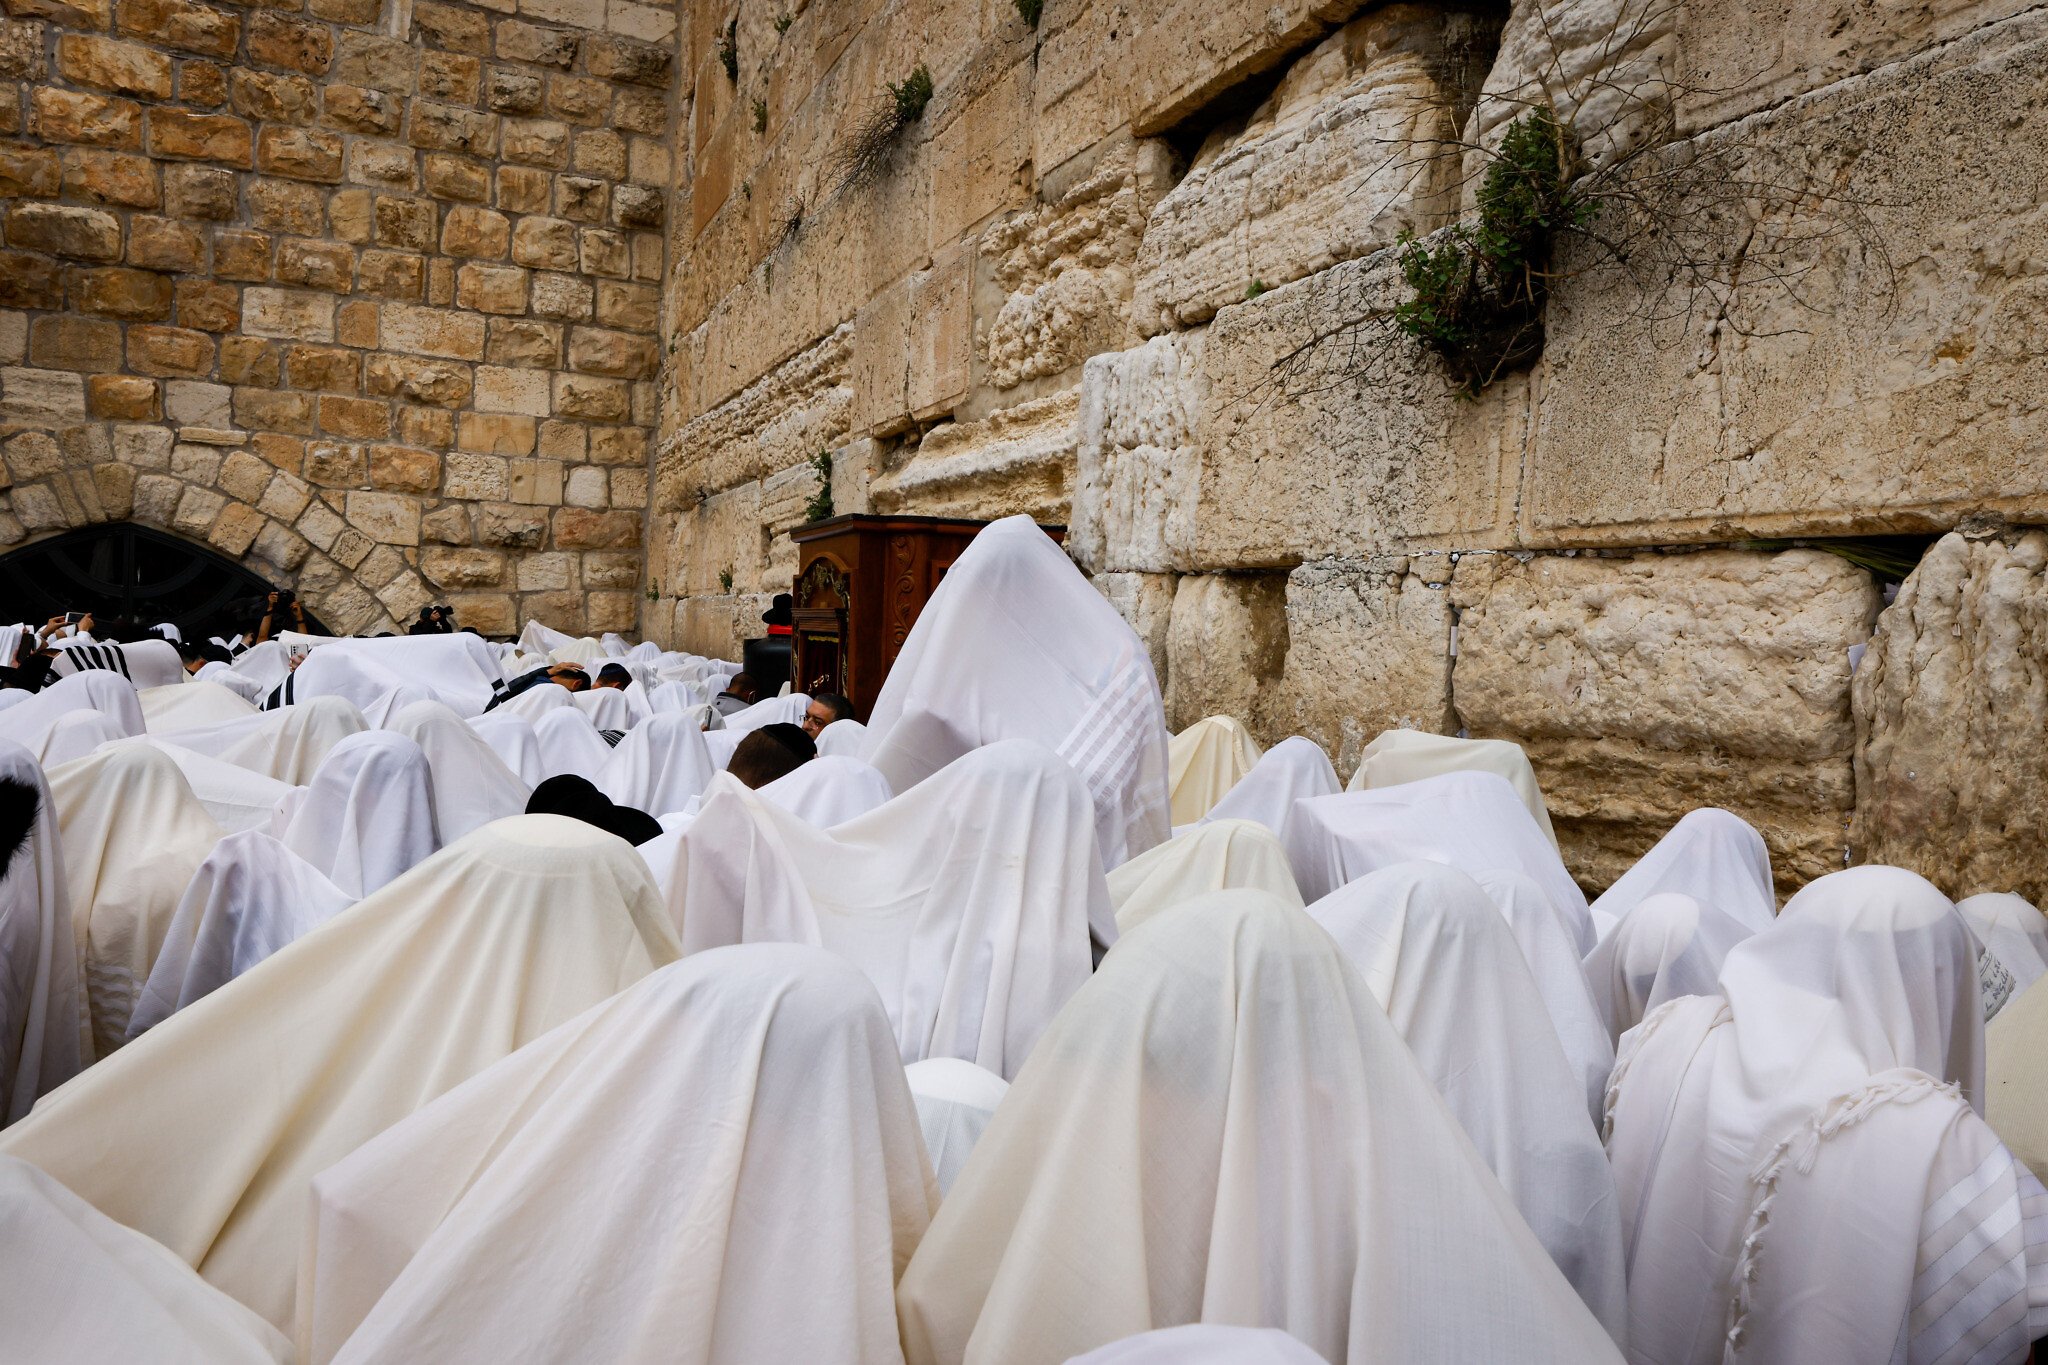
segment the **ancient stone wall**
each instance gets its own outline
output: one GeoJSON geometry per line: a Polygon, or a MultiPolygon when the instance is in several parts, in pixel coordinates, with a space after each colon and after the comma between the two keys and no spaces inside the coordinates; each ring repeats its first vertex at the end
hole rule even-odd
{"type": "Polygon", "coordinates": [[[94,521],[129,518],[187,536],[299,590],[335,630],[389,629],[432,600],[454,603],[463,622],[496,634],[537,616],[564,628],[631,629],[637,615],[676,79],[674,7],[622,0],[262,0],[252,5],[176,0],[9,0],[0,38],[0,172],[5,248],[0,254],[0,549],[94,521]]]}
{"type": "Polygon", "coordinates": [[[731,650],[796,565],[786,530],[804,519],[829,467],[833,509],[1032,516],[1070,525],[1070,551],[1152,647],[1174,724],[1229,710],[1267,739],[1313,734],[1348,772],[1363,744],[1389,724],[1510,737],[1530,747],[1575,873],[1599,886],[1693,805],[1727,805],[1765,831],[1787,889],[1856,856],[1901,858],[1960,893],[2026,882],[2002,855],[1929,825],[2013,811],[2031,847],[2048,804],[2048,755],[2010,735],[2044,648],[2028,617],[2037,535],[1944,544],[1888,611],[1877,578],[1845,559],[1784,540],[2047,522],[2048,223],[2034,187],[2048,150],[2048,8],[2023,0],[1951,0],[1909,8],[1710,1],[1046,0],[1034,27],[1010,0],[729,0],[688,16],[665,325],[668,348],[643,623],[651,635],[700,650],[731,650]],[[1742,274],[1713,309],[1675,322],[1610,272],[1573,272],[1552,294],[1542,358],[1466,402],[1418,354],[1327,346],[1403,296],[1393,245],[1446,226],[1472,205],[1454,158],[1416,161],[1414,148],[1490,139],[1534,96],[1583,121],[1596,162],[1624,155],[1655,119],[1615,107],[1615,91],[1660,80],[1676,141],[1666,153],[1799,168],[1868,220],[1864,233],[1815,233],[1788,263],[1796,290],[1742,274]],[[931,104],[895,134],[879,178],[850,184],[835,153],[921,64],[933,79],[931,104]],[[1974,716],[1966,753],[1935,760],[1952,705],[1974,716]],[[1916,683],[1920,655],[1947,662],[1916,683]]]}

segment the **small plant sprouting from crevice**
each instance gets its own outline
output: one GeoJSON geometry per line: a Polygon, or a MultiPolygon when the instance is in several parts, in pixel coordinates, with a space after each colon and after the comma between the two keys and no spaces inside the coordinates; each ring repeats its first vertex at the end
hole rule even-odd
{"type": "Polygon", "coordinates": [[[1457,390],[1473,398],[1498,376],[1533,359],[1541,349],[1553,246],[1560,231],[1586,226],[1595,206],[1573,193],[1576,155],[1568,134],[1546,106],[1523,113],[1509,125],[1476,193],[1477,218],[1426,242],[1404,237],[1398,264],[1412,295],[1394,309],[1397,327],[1444,363],[1457,390]]]}
{"type": "Polygon", "coordinates": [[[658,580],[651,581],[645,592],[646,599],[651,602],[658,601],[660,594],[660,586],[658,580]]]}
{"type": "Polygon", "coordinates": [[[807,502],[805,510],[805,522],[815,522],[828,519],[834,515],[832,476],[833,464],[831,451],[822,450],[810,461],[820,480],[818,489],[807,502]]]}
{"type": "Polygon", "coordinates": [[[735,15],[729,22],[720,40],[717,53],[719,61],[731,83],[738,84],[738,72],[737,16],[735,15]]]}
{"type": "Polygon", "coordinates": [[[1253,278],[1248,285],[1245,294],[1245,299],[1248,301],[1256,299],[1268,291],[1268,287],[1261,279],[1253,278]]]}
{"type": "Polygon", "coordinates": [[[802,195],[794,195],[784,203],[777,216],[777,246],[785,244],[797,236],[804,225],[806,213],[806,205],[802,195]]]}
{"type": "Polygon", "coordinates": [[[927,66],[921,62],[902,82],[885,82],[889,99],[858,118],[850,135],[835,151],[831,160],[842,188],[857,193],[875,186],[886,174],[904,130],[921,118],[933,95],[935,86],[927,66]]]}
{"type": "Polygon", "coordinates": [[[775,30],[778,35],[786,34],[793,22],[793,16],[786,11],[777,15],[773,23],[775,30]]]}
{"type": "Polygon", "coordinates": [[[765,133],[768,117],[768,108],[766,100],[761,98],[757,98],[752,101],[752,121],[753,131],[757,134],[765,133]]]}
{"type": "Polygon", "coordinates": [[[1029,27],[1036,29],[1039,25],[1043,10],[1044,0],[1012,0],[1020,16],[1029,27]]]}
{"type": "Polygon", "coordinates": [[[718,574],[718,581],[722,593],[728,594],[732,592],[734,580],[734,569],[729,566],[720,570],[718,574]]]}

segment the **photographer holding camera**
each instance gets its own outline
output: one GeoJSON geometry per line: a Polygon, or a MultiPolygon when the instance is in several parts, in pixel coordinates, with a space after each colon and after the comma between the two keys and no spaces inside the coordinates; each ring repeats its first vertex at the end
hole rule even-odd
{"type": "Polygon", "coordinates": [[[453,608],[445,605],[435,605],[421,608],[416,622],[408,628],[408,635],[418,635],[454,633],[456,628],[453,608]]]}

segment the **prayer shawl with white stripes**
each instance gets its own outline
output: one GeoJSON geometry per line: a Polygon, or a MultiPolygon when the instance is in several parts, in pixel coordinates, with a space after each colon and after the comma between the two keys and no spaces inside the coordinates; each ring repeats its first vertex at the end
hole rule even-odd
{"type": "Polygon", "coordinates": [[[1158,686],[1144,642],[1030,518],[1016,516],[983,527],[928,600],[893,664],[868,721],[868,761],[881,770],[899,795],[975,747],[1011,738],[1032,740],[1058,753],[1087,783],[1095,803],[1097,842],[1108,869],[1168,838],[1167,736],[1158,686]]]}
{"type": "Polygon", "coordinates": [[[2048,1324],[2048,1277],[2042,1274],[2043,1194],[1970,1107],[1982,1090],[1983,1056],[1973,941],[1945,898],[1919,877],[1895,868],[1861,867],[1819,879],[1794,898],[1772,926],[1730,950],[1720,978],[1725,997],[1684,997],[1654,1012],[1625,1038],[1609,1092],[1610,1154],[1622,1200],[1629,1280],[1628,1349],[1633,1360],[1660,1364],[2019,1362],[2048,1324]]]}

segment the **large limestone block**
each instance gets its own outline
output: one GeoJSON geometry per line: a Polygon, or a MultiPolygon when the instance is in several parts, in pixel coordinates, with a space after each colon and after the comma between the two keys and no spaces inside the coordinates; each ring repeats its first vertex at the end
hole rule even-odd
{"type": "Polygon", "coordinates": [[[1178,567],[1273,568],[1315,559],[1501,544],[1509,529],[1531,395],[1526,379],[1512,375],[1474,402],[1453,397],[1439,369],[1403,340],[1386,334],[1361,351],[1350,344],[1347,330],[1396,302],[1401,285],[1392,252],[1337,266],[1217,313],[1201,350],[1204,411],[1195,445],[1200,453],[1198,499],[1187,542],[1172,553],[1178,567]]]}
{"type": "Polygon", "coordinates": [[[1866,639],[1881,599],[1869,574],[1834,555],[1804,549],[1773,553],[1727,550],[1622,557],[1467,555],[1457,568],[1456,591],[1461,611],[1451,699],[1472,736],[1515,740],[1529,750],[1568,863],[1584,885],[1603,888],[1686,812],[1707,804],[1730,809],[1760,829],[1771,849],[1776,875],[1786,890],[1843,865],[1853,788],[1849,650],[1866,639]]]}
{"type": "Polygon", "coordinates": [[[1456,54],[1471,51],[1489,26],[1467,15],[1396,3],[1352,21],[1298,60],[1241,129],[1227,125],[1210,134],[1185,178],[1163,199],[1148,221],[1137,265],[1136,321],[1144,333],[1192,325],[1245,296],[1254,281],[1265,289],[1394,244],[1404,232],[1427,235],[1457,213],[1460,159],[1452,152],[1465,93],[1457,83],[1468,67],[1456,54]]]}
{"type": "MultiPolygon", "coordinates": [[[[1688,5],[1670,0],[1521,0],[1513,5],[1500,36],[1497,54],[1467,132],[1474,145],[1495,146],[1505,126],[1534,107],[1547,104],[1574,131],[1586,157],[1599,164],[1657,134],[1669,107],[1679,39],[1688,5]]],[[[1470,157],[1464,195],[1469,210],[1484,160],[1470,157]]]]}
{"type": "Polygon", "coordinates": [[[1175,592],[1167,639],[1168,668],[1164,696],[1169,728],[1176,732],[1209,715],[1229,715],[1248,722],[1268,710],[1272,689],[1278,684],[1288,661],[1290,637],[1286,573],[1197,576],[1182,577],[1175,592]]]}
{"type": "Polygon", "coordinates": [[[1820,174],[1844,196],[1865,200],[1873,231],[1896,270],[1896,290],[1848,235],[1821,236],[1797,259],[1799,303],[1752,269],[1724,318],[1705,317],[1684,336],[1643,321],[1643,296],[1600,272],[1566,280],[1551,305],[1541,407],[1521,503],[1525,544],[1656,544],[1684,540],[1943,529],[1983,511],[2020,521],[2048,519],[2048,401],[2048,224],[2033,186],[2048,149],[2048,12],[2036,11],[1929,53],[1803,98],[1707,139],[1740,135],[1820,174]]]}
{"type": "Polygon", "coordinates": [[[2014,890],[2039,904],[2048,893],[2048,862],[2040,853],[2048,831],[2048,533],[2034,531],[2012,537],[1974,540],[1952,533],[1935,543],[1879,619],[1878,630],[1855,676],[1854,699],[1857,732],[1855,853],[1859,861],[1897,864],[1919,871],[1954,896],[2014,890]]]}
{"type": "Polygon", "coordinates": [[[852,422],[854,398],[851,382],[853,328],[838,328],[819,343],[780,366],[729,401],[689,422],[664,449],[656,466],[656,507],[672,511],[683,505],[698,488],[717,491],[760,478],[840,443],[852,422]]]}
{"type": "Polygon", "coordinates": [[[1262,742],[1269,745],[1296,733],[1321,742],[1344,776],[1355,767],[1362,747],[1383,730],[1403,726],[1441,732],[1450,728],[1451,563],[1446,555],[1318,561],[1302,565],[1286,576],[1287,656],[1282,676],[1267,705],[1249,721],[1262,742]]]}
{"type": "Polygon", "coordinates": [[[1125,619],[1146,645],[1163,697],[1168,677],[1168,640],[1177,580],[1171,574],[1103,573],[1092,576],[1093,585],[1125,619]]]}
{"type": "Polygon", "coordinates": [[[933,429],[912,452],[876,472],[869,485],[869,498],[874,511],[993,520],[1020,512],[1043,523],[1065,525],[1071,507],[1079,408],[1079,395],[1071,390],[1001,410],[983,421],[947,423],[933,429]]]}
{"type": "Polygon", "coordinates": [[[1085,368],[1081,391],[1074,497],[1068,547],[1076,561],[1096,572],[1137,571],[1156,574],[1173,568],[1193,540],[1193,518],[1198,501],[1201,452],[1196,448],[1205,401],[1201,353],[1205,332],[1160,335],[1135,349],[1090,358],[1085,368]]]}

